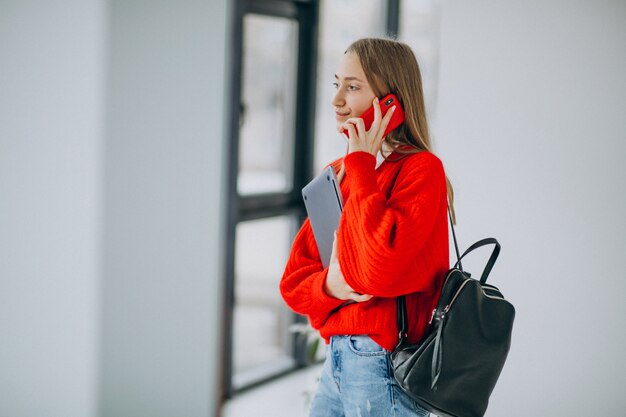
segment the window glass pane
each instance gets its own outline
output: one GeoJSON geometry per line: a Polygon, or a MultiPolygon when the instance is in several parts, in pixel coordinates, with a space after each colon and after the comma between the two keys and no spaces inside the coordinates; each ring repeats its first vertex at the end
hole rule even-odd
{"type": "Polygon", "coordinates": [[[413,0],[401,2],[400,27],[400,39],[410,45],[417,57],[421,72],[426,105],[429,121],[434,121],[436,117],[435,112],[436,108],[439,49],[438,43],[440,26],[441,11],[439,1],[431,0],[413,0]]]}
{"type": "Polygon", "coordinates": [[[243,49],[242,102],[240,112],[240,127],[238,192],[243,195],[270,192],[288,191],[292,185],[292,154],[294,135],[294,128],[298,26],[297,22],[286,18],[249,14],[244,17],[244,36],[243,49]]]}
{"type": "Polygon", "coordinates": [[[356,40],[362,37],[383,36],[385,31],[386,2],[378,0],[321,0],[320,5],[320,19],[317,99],[316,116],[316,129],[314,167],[317,173],[331,161],[344,155],[346,151],[346,143],[343,136],[337,133],[335,126],[335,114],[330,103],[335,91],[332,85],[339,60],[348,46],[356,40]]]}
{"type": "Polygon", "coordinates": [[[279,291],[279,284],[289,253],[296,221],[290,216],[284,216],[239,223],[236,230],[236,244],[235,285],[233,386],[240,387],[276,372],[292,367],[294,363],[292,356],[292,336],[289,332],[292,314],[283,301],[279,291]]]}

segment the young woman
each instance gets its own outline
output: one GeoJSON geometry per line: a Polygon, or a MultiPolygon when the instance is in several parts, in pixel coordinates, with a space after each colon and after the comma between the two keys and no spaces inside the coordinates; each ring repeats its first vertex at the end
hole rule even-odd
{"type": "Polygon", "coordinates": [[[447,209],[453,195],[441,162],[432,152],[425,111],[420,72],[415,56],[406,44],[386,39],[361,39],[351,45],[341,59],[335,78],[336,93],[332,100],[336,115],[337,131],[349,131],[347,156],[332,163],[341,181],[344,206],[328,269],[322,266],[309,220],[305,222],[296,237],[280,286],[283,298],[294,311],[307,316],[311,324],[329,343],[326,360],[310,415],[314,417],[389,416],[425,416],[429,415],[399,388],[391,374],[389,355],[399,341],[396,314],[396,296],[405,295],[410,319],[409,339],[414,343],[422,337],[437,301],[444,274],[449,268],[447,209]],[[393,92],[404,109],[406,120],[400,127],[383,137],[392,109],[382,116],[378,99],[393,92]],[[358,116],[373,105],[375,110],[374,122],[368,131],[358,116]]]}

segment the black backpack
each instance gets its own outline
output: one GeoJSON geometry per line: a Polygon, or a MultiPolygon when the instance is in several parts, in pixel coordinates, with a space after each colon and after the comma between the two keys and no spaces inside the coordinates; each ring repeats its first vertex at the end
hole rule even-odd
{"type": "Polygon", "coordinates": [[[407,343],[406,334],[408,328],[405,297],[398,297],[398,327],[401,339],[391,355],[392,366],[395,378],[404,391],[419,404],[433,414],[446,417],[466,417],[483,416],[487,408],[489,398],[504,365],[510,346],[515,310],[512,304],[505,300],[499,289],[485,282],[500,252],[500,245],[495,238],[482,239],[471,246],[459,257],[455,235],[454,240],[458,261],[446,274],[439,302],[432,314],[431,322],[424,338],[417,344],[407,343]],[[488,244],[495,244],[494,248],[480,279],[474,279],[462,269],[461,259],[473,250],[488,244]]]}

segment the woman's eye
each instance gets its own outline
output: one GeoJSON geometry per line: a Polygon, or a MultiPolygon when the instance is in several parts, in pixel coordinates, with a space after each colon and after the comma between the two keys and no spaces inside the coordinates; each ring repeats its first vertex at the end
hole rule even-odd
{"type": "MultiPolygon", "coordinates": [[[[355,85],[348,85],[344,87],[342,87],[349,91],[355,91],[359,90],[359,87],[355,85]]],[[[333,81],[332,86],[336,89],[340,88],[340,84],[338,82],[334,82],[333,81]]]]}

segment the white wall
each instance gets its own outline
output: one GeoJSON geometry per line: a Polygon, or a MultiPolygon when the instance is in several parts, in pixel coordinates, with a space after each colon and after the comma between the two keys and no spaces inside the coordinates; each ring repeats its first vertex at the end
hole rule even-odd
{"type": "Polygon", "coordinates": [[[224,210],[223,190],[226,65],[227,23],[227,0],[187,0],[172,2],[93,0],[45,2],[2,0],[0,4],[0,417],[185,416],[212,416],[216,408],[218,384],[219,315],[221,311],[221,226],[224,210]]]}
{"type": "Polygon", "coordinates": [[[7,0],[0,2],[0,417],[33,416],[85,417],[94,415],[97,404],[100,263],[102,196],[102,166],[105,16],[104,3],[98,0],[80,0],[64,1],[62,6],[49,2],[7,0]]]}
{"type": "MultiPolygon", "coordinates": [[[[625,301],[626,282],[620,268],[626,249],[626,197],[623,192],[626,175],[626,76],[626,3],[621,1],[443,1],[440,90],[435,131],[437,146],[456,191],[459,224],[457,230],[463,249],[482,237],[493,236],[500,240],[503,250],[491,276],[492,283],[500,287],[517,308],[512,350],[488,412],[489,416],[570,415],[622,416],[626,407],[626,361],[620,359],[626,349],[625,301]]],[[[465,268],[478,274],[488,254],[477,254],[473,263],[463,261],[465,268]]]]}
{"type": "Polygon", "coordinates": [[[227,1],[190,0],[171,2],[157,2],[150,0],[112,0],[110,18],[110,86],[107,105],[109,110],[105,163],[105,188],[103,314],[103,338],[101,416],[171,416],[204,417],[211,414],[216,402],[219,337],[222,290],[219,284],[222,254],[221,218],[225,208],[222,187],[225,165],[223,145],[225,114],[227,1]]]}

